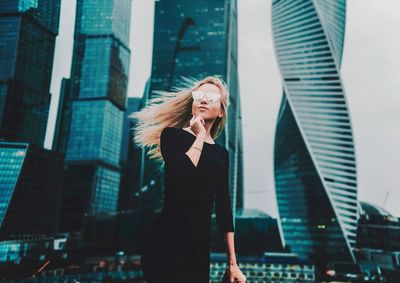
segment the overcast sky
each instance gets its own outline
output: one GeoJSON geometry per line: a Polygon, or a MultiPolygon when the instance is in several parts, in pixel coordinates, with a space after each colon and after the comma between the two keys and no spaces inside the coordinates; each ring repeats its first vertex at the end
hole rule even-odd
{"type": "MultiPolygon", "coordinates": [[[[395,215],[400,216],[400,188],[397,176],[400,172],[400,91],[400,0],[352,0],[347,2],[346,29],[341,74],[350,111],[355,143],[357,166],[359,199],[372,202],[384,207],[395,215]]],[[[273,143],[277,114],[282,93],[281,81],[274,52],[271,34],[271,0],[238,0],[239,48],[239,56],[238,60],[243,123],[245,194],[245,207],[260,209],[276,218],[277,212],[274,189],[273,166],[273,143]]],[[[131,53],[129,96],[142,96],[145,82],[150,74],[154,12],[154,2],[149,0],[133,0],[130,43],[131,53]]],[[[57,40],[51,91],[53,95],[45,144],[45,148],[50,148],[54,129],[55,113],[58,102],[61,77],[69,77],[72,53],[75,8],[76,0],[62,0],[60,30],[57,40]]]]}

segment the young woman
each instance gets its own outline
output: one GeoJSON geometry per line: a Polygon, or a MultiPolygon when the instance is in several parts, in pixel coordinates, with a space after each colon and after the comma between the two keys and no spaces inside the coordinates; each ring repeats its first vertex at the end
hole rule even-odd
{"type": "Polygon", "coordinates": [[[229,103],[229,94],[225,83],[216,77],[207,77],[201,81],[187,80],[189,84],[175,92],[163,92],[162,96],[154,98],[146,108],[131,115],[139,121],[135,127],[135,142],[144,146],[158,145],[155,149],[149,151],[150,158],[157,158],[164,163],[165,198],[162,211],[149,230],[141,254],[142,270],[147,283],[209,283],[211,219],[212,209],[214,205],[219,234],[223,234],[228,256],[227,275],[231,282],[246,283],[246,278],[239,269],[236,260],[234,246],[234,228],[229,189],[229,151],[214,141],[222,131],[227,121],[227,110],[229,103]]]}

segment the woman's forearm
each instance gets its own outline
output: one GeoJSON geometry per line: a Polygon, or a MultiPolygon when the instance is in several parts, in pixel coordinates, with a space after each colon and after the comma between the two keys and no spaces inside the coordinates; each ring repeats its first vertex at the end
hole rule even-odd
{"type": "Polygon", "coordinates": [[[195,166],[197,167],[200,157],[202,153],[201,150],[203,149],[203,145],[205,140],[205,136],[200,134],[196,137],[196,138],[192,145],[189,149],[185,154],[189,157],[194,165],[195,166]]]}
{"type": "Polygon", "coordinates": [[[228,260],[227,264],[231,266],[232,265],[237,265],[236,257],[235,253],[234,242],[234,232],[227,232],[224,234],[225,244],[228,260]]]}

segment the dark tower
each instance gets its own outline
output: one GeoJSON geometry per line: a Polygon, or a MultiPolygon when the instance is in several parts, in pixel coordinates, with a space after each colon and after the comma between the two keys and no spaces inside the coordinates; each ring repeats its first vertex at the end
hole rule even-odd
{"type": "Polygon", "coordinates": [[[84,217],[105,213],[111,213],[117,211],[118,196],[121,176],[120,155],[126,106],[130,56],[129,41],[131,0],[77,0],[73,56],[70,80],[66,88],[70,92],[64,95],[71,101],[69,123],[69,128],[60,132],[68,133],[59,144],[66,145],[65,157],[66,161],[63,194],[62,219],[62,229],[67,231],[78,230],[82,229],[84,217]]]}

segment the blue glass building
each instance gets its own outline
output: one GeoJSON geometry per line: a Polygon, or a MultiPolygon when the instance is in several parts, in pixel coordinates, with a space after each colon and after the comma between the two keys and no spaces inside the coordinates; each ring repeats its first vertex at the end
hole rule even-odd
{"type": "MultiPolygon", "coordinates": [[[[237,5],[236,0],[191,1],[183,0],[162,0],[155,2],[155,15],[153,43],[152,68],[148,98],[152,97],[154,90],[161,90],[170,91],[181,82],[182,76],[200,79],[208,75],[219,75],[228,83],[230,94],[230,104],[228,114],[228,121],[224,131],[216,141],[226,147],[230,152],[230,179],[232,203],[233,210],[243,207],[242,131],[237,62],[237,5]]],[[[156,170],[159,164],[155,164],[150,160],[146,158],[142,181],[143,186],[152,191],[147,193],[146,205],[147,209],[144,218],[161,210],[163,197],[163,180],[156,170]]]]}
{"type": "Polygon", "coordinates": [[[370,249],[384,251],[390,251],[394,252],[400,250],[400,218],[394,216],[380,206],[368,202],[360,201],[359,206],[360,217],[358,221],[357,240],[356,249],[370,249]]]}
{"type": "Polygon", "coordinates": [[[343,47],[345,20],[345,1],[311,0],[298,1],[292,0],[275,0],[272,4],[272,27],[275,50],[283,85],[283,95],[278,116],[275,140],[274,163],[276,193],[281,230],[284,242],[294,252],[303,257],[307,257],[317,261],[336,259],[354,261],[353,249],[355,244],[358,214],[357,207],[357,188],[356,161],[351,123],[344,89],[340,73],[343,47]]]}
{"type": "Polygon", "coordinates": [[[62,157],[58,154],[42,148],[45,136],[50,102],[50,86],[53,64],[55,41],[58,32],[60,9],[60,0],[1,0],[0,5],[0,240],[22,236],[27,237],[34,235],[52,233],[57,231],[58,223],[59,199],[61,191],[62,169],[62,157]]]}
{"type": "Polygon", "coordinates": [[[27,235],[50,234],[56,232],[58,228],[62,172],[63,160],[61,155],[41,148],[33,144],[13,142],[0,142],[0,240],[8,239],[17,235],[27,235]]]}
{"type": "Polygon", "coordinates": [[[121,170],[120,165],[120,154],[122,139],[124,114],[126,106],[130,54],[129,41],[131,0],[100,1],[94,0],[77,0],[73,57],[70,81],[65,96],[70,104],[69,128],[61,131],[69,135],[60,135],[60,145],[66,144],[65,156],[66,162],[65,178],[63,194],[62,230],[81,230],[84,216],[112,212],[117,209],[121,170]]]}
{"type": "Polygon", "coordinates": [[[60,0],[0,0],[0,138],[16,141],[30,142],[42,147],[45,137],[50,101],[50,96],[49,92],[52,72],[55,41],[58,31],[60,8],[60,0]]]}

